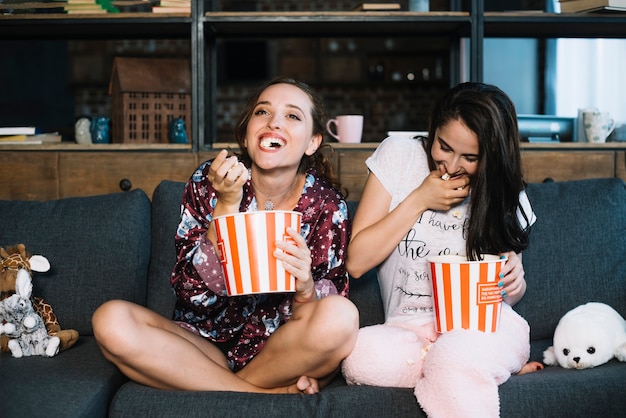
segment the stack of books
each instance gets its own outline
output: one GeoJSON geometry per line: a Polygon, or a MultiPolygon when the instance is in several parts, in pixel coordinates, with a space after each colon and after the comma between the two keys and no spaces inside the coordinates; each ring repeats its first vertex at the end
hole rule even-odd
{"type": "Polygon", "coordinates": [[[191,0],[161,0],[159,5],[155,5],[152,9],[153,13],[182,13],[186,14],[191,15],[191,0]]]}
{"type": "Polygon", "coordinates": [[[398,11],[401,9],[401,5],[398,3],[362,3],[353,9],[355,11],[398,11]]]}
{"type": "Polygon", "coordinates": [[[561,11],[561,13],[593,12],[606,10],[607,11],[626,11],[626,0],[559,0],[561,11]]]}
{"type": "Polygon", "coordinates": [[[98,14],[111,12],[112,13],[117,13],[118,11],[112,4],[112,0],[55,0],[55,3],[59,4],[63,4],[64,10],[66,13],[73,14],[98,14]]]}
{"type": "Polygon", "coordinates": [[[36,134],[36,127],[0,127],[0,145],[29,144],[35,144],[56,143],[61,142],[62,138],[61,135],[56,132],[52,133],[46,133],[36,134]]]}

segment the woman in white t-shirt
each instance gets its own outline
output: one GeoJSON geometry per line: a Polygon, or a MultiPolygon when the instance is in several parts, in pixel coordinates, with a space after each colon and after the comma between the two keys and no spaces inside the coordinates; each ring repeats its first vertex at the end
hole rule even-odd
{"type": "Polygon", "coordinates": [[[429,416],[497,417],[499,413],[498,385],[506,381],[511,374],[539,370],[541,363],[529,363],[529,327],[525,320],[509,308],[523,297],[526,290],[521,252],[528,246],[528,231],[536,219],[525,192],[520,161],[518,125],[514,106],[506,94],[496,87],[480,83],[463,83],[450,90],[436,106],[431,117],[428,138],[388,137],[366,162],[370,172],[354,219],[352,236],[348,250],[347,269],[356,279],[373,267],[377,267],[386,320],[384,324],[361,328],[353,353],[344,361],[343,372],[348,383],[398,387],[412,387],[421,406],[429,416]],[[430,257],[445,254],[461,255],[475,261],[482,254],[499,254],[508,258],[501,272],[499,285],[504,301],[498,333],[491,334],[466,330],[454,331],[439,335],[434,328],[433,302],[428,261],[430,257]]]}

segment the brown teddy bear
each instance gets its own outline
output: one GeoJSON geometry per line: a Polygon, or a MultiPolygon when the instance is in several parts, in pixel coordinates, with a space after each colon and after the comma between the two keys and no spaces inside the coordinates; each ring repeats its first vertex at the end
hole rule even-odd
{"type": "MultiPolygon", "coordinates": [[[[42,272],[48,271],[50,267],[48,260],[44,256],[38,255],[32,255],[28,254],[24,244],[17,245],[5,248],[0,247],[0,300],[4,300],[16,293],[16,281],[18,273],[21,269],[25,269],[30,275],[33,271],[42,272]]],[[[60,350],[64,350],[70,348],[77,340],[79,335],[77,331],[72,329],[62,330],[51,306],[40,297],[31,297],[32,304],[37,314],[43,319],[48,335],[58,337],[60,341],[60,350]]],[[[6,335],[0,335],[0,351],[10,352],[8,345],[9,337],[6,335]]]]}

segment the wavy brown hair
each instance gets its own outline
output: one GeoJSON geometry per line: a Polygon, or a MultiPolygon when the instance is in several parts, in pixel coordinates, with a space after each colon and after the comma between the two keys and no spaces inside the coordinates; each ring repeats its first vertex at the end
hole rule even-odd
{"type": "Polygon", "coordinates": [[[471,212],[466,247],[467,257],[471,260],[477,260],[480,254],[490,253],[495,254],[508,251],[522,252],[528,245],[528,229],[522,228],[517,215],[518,208],[526,219],[526,215],[520,206],[519,195],[526,185],[523,179],[520,154],[518,124],[514,105],[508,96],[496,86],[474,82],[467,82],[450,89],[435,107],[431,115],[428,137],[424,144],[429,160],[430,169],[435,171],[436,167],[431,155],[431,151],[435,138],[435,130],[454,120],[461,121],[478,136],[479,150],[478,170],[471,178],[471,212]]]}
{"type": "MultiPolygon", "coordinates": [[[[245,108],[236,126],[234,134],[240,149],[240,158],[248,168],[251,164],[251,159],[245,146],[245,140],[249,121],[260,96],[264,90],[273,85],[280,84],[287,84],[295,86],[307,94],[311,101],[311,114],[313,122],[313,136],[318,134],[322,136],[322,140],[317,150],[311,155],[303,155],[298,170],[299,173],[304,174],[311,168],[315,168],[318,176],[326,180],[334,187],[341,191],[341,184],[339,179],[335,173],[332,165],[328,159],[327,154],[332,153],[333,149],[329,144],[325,142],[325,131],[328,115],[322,101],[307,84],[289,77],[277,77],[263,85],[252,94],[248,100],[245,108]]],[[[343,191],[347,196],[347,191],[343,191]]]]}

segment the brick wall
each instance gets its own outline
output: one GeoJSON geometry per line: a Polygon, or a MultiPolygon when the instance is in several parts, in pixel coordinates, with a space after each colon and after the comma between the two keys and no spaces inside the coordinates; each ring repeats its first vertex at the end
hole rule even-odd
{"type": "MultiPolygon", "coordinates": [[[[260,75],[256,74],[254,63],[246,63],[244,55],[242,66],[244,75],[250,74],[249,80],[228,80],[228,71],[221,67],[218,88],[217,128],[219,142],[232,139],[232,131],[248,95],[263,81],[277,75],[291,75],[310,83],[323,98],[330,115],[361,113],[365,115],[363,142],[379,142],[389,130],[423,130],[427,128],[427,120],[431,105],[449,86],[448,39],[420,39],[420,43],[408,38],[332,38],[310,39],[287,39],[266,41],[267,61],[260,75]],[[408,80],[412,73],[415,79],[408,80]]],[[[74,103],[76,117],[84,116],[111,115],[111,97],[107,94],[113,56],[188,56],[190,49],[189,40],[111,40],[107,41],[68,41],[69,59],[69,81],[74,103]]],[[[350,10],[361,2],[356,1],[305,0],[269,1],[221,0],[216,3],[219,10],[293,11],[306,10],[350,10]]],[[[430,0],[430,10],[446,10],[449,1],[430,0]]],[[[521,1],[526,6],[540,6],[537,1],[521,1]]],[[[405,10],[407,0],[399,0],[405,10]]]]}

